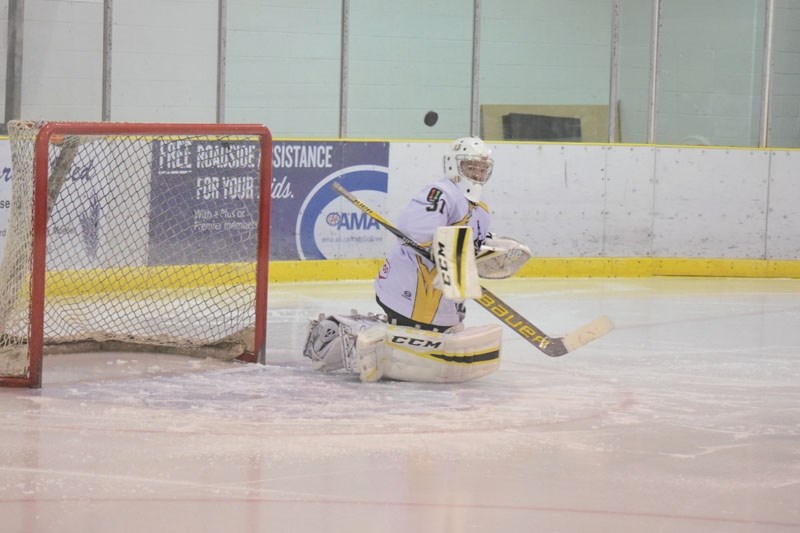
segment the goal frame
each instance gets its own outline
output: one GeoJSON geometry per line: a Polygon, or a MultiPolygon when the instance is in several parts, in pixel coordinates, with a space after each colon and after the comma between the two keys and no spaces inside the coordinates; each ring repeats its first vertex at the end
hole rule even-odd
{"type": "Polygon", "coordinates": [[[44,350],[44,323],[48,212],[48,158],[49,144],[53,136],[82,135],[237,135],[258,137],[260,144],[258,222],[256,260],[255,315],[253,350],[242,353],[237,359],[249,363],[265,363],[266,337],[266,324],[269,265],[269,237],[271,194],[271,174],[272,134],[266,126],[259,124],[146,123],[100,122],[77,122],[47,121],[40,129],[34,142],[33,181],[33,200],[35,207],[32,220],[33,231],[31,259],[28,352],[28,376],[0,376],[0,387],[20,387],[41,388],[44,350]]]}

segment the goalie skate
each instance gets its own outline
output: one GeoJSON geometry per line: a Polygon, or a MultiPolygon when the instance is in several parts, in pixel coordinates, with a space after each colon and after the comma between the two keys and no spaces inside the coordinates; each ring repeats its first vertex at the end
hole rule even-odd
{"type": "Polygon", "coordinates": [[[331,372],[344,369],[351,372],[358,373],[358,364],[356,360],[356,341],[359,333],[377,325],[385,325],[386,321],[383,316],[371,314],[361,316],[354,309],[350,315],[320,315],[317,320],[310,321],[307,339],[303,351],[303,355],[311,359],[313,368],[318,371],[331,372]]]}

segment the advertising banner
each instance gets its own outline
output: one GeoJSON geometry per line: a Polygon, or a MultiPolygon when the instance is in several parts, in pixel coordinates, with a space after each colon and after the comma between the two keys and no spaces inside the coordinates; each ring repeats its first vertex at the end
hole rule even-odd
{"type": "MultiPolygon", "coordinates": [[[[79,155],[64,188],[81,188],[75,196],[85,203],[56,209],[50,222],[48,246],[61,248],[60,257],[68,259],[54,268],[88,268],[114,262],[100,256],[109,241],[119,247],[132,240],[136,220],[143,215],[145,226],[141,229],[148,240],[146,256],[126,264],[172,265],[176,264],[251,261],[255,259],[259,192],[258,185],[259,144],[251,141],[221,143],[192,140],[154,140],[150,148],[152,176],[149,199],[130,198],[114,209],[128,209],[127,224],[110,226],[104,223],[109,187],[114,188],[97,169],[103,166],[98,162],[79,155]]],[[[383,255],[385,234],[374,221],[335,193],[329,185],[337,180],[380,212],[387,202],[389,142],[275,141],[272,158],[270,254],[272,260],[371,258],[383,255]]],[[[8,142],[0,143],[0,162],[5,163],[0,179],[0,240],[4,240],[11,197],[11,170],[8,142]]]]}
{"type": "Polygon", "coordinates": [[[60,198],[69,198],[69,201],[56,202],[52,207],[47,229],[48,268],[53,270],[95,268],[102,265],[106,256],[115,252],[105,247],[106,217],[108,213],[109,189],[107,176],[101,169],[105,168],[103,157],[82,145],[78,150],[69,171],[60,187],[60,198]]]}
{"type": "Polygon", "coordinates": [[[256,255],[259,193],[258,189],[260,145],[255,141],[224,142],[180,139],[182,140],[157,140],[152,142],[153,174],[150,198],[149,265],[170,265],[192,263],[212,263],[253,261],[256,255]]]}
{"type": "MultiPolygon", "coordinates": [[[[148,265],[169,265],[189,261],[196,263],[252,261],[255,257],[258,216],[258,144],[254,142],[216,143],[197,141],[153,141],[153,179],[150,204],[150,239],[148,265]],[[185,249],[176,246],[179,240],[185,249]]],[[[270,259],[281,260],[371,257],[381,256],[383,233],[375,222],[339,197],[329,186],[334,179],[363,195],[366,201],[383,204],[388,184],[388,143],[299,141],[274,142],[272,158],[270,259]]]]}
{"type": "Polygon", "coordinates": [[[12,171],[11,164],[10,147],[9,142],[0,141],[0,259],[2,259],[4,252],[4,244],[8,231],[8,219],[10,211],[12,194],[11,188],[12,171]]]}
{"type": "Polygon", "coordinates": [[[274,143],[273,152],[273,168],[271,239],[271,258],[279,260],[312,259],[373,258],[383,255],[383,239],[388,238],[378,224],[336,193],[330,186],[336,180],[379,211],[385,205],[388,186],[389,143],[363,142],[286,141],[274,143]]]}

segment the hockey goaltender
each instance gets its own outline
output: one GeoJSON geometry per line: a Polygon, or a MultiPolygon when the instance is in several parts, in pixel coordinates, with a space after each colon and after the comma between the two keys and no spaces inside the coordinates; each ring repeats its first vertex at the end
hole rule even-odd
{"type": "Polygon", "coordinates": [[[330,372],[342,370],[357,375],[364,383],[387,379],[421,382],[463,382],[490,374],[499,367],[502,332],[500,323],[464,328],[465,300],[482,297],[479,278],[504,278],[513,275],[531,256],[530,249],[513,239],[491,237],[489,209],[480,199],[482,190],[492,175],[493,163],[490,150],[480,138],[467,137],[456,140],[444,156],[444,176],[420,190],[400,214],[397,226],[413,243],[398,241],[389,252],[374,282],[377,302],[383,312],[379,314],[322,315],[311,321],[304,351],[316,370],[330,372]]]}

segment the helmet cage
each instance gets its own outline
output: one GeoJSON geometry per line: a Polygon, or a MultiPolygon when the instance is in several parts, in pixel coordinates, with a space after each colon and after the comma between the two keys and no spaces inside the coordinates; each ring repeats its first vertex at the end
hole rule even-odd
{"type": "Polygon", "coordinates": [[[462,178],[477,184],[483,185],[490,180],[493,168],[493,159],[487,156],[459,154],[455,156],[458,175],[462,178]]]}

